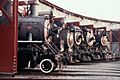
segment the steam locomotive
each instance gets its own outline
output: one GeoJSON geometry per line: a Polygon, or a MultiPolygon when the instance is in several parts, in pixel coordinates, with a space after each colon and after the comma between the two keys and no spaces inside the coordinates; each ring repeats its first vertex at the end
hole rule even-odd
{"type": "Polygon", "coordinates": [[[83,35],[84,39],[83,38],[81,44],[77,50],[78,53],[80,53],[79,57],[80,55],[80,58],[81,61],[87,61],[96,60],[107,59],[111,57],[107,57],[111,55],[111,53],[108,47],[107,46],[107,39],[106,32],[102,31],[104,32],[100,34],[97,33],[99,32],[95,33],[95,28],[89,29],[90,28],[88,24],[88,29],[87,26],[82,26],[83,35]]]}
{"type": "MultiPolygon", "coordinates": [[[[55,70],[59,65],[60,69],[62,64],[66,65],[71,63],[75,63],[83,61],[88,61],[105,59],[109,59],[111,55],[111,53],[107,46],[107,41],[106,30],[104,29],[103,31],[96,29],[93,26],[92,29],[89,25],[87,26],[82,26],[78,24],[77,25],[73,23],[66,23],[65,25],[64,18],[56,18],[54,17],[52,12],[44,12],[39,15],[41,16],[36,16],[34,7],[35,8],[34,4],[30,4],[30,14],[29,14],[25,16],[20,15],[19,17],[18,24],[18,69],[29,68],[40,68],[40,70],[44,73],[49,73],[55,70]]],[[[6,22],[7,25],[8,21],[2,16],[0,19],[2,24],[2,21],[6,22]]],[[[7,6],[5,11],[9,11],[6,13],[10,13],[9,8],[11,4],[9,3],[7,6]]]]}
{"type": "Polygon", "coordinates": [[[92,31],[86,31],[88,30],[84,28],[82,29],[78,26],[72,25],[66,26],[64,23],[64,22],[58,20],[58,21],[54,19],[54,21],[51,21],[50,16],[38,16],[36,17],[29,17],[19,18],[18,35],[18,58],[18,67],[23,68],[27,67],[32,68],[39,67],[43,73],[49,73],[55,69],[57,68],[58,63],[62,63],[67,64],[72,62],[89,61],[93,60],[102,59],[106,57],[104,56],[108,54],[106,53],[102,53],[103,49],[100,49],[106,46],[107,39],[105,34],[101,36],[99,35],[97,35],[95,36],[92,31]],[[103,39],[105,40],[102,40],[103,39]]]}
{"type": "Polygon", "coordinates": [[[57,68],[58,65],[65,64],[74,63],[82,61],[88,61],[95,60],[106,59],[109,52],[109,56],[110,54],[109,50],[108,49],[105,53],[103,50],[106,50],[107,42],[107,38],[105,33],[103,34],[94,34],[94,30],[93,29],[89,29],[89,27],[72,24],[68,24],[70,25],[64,23],[64,18],[54,18],[52,12],[42,13],[42,15],[40,16],[35,16],[34,13],[34,5],[31,5],[30,8],[31,9],[31,13],[29,16],[25,17],[19,17],[18,32],[18,69],[27,68],[40,68],[40,70],[44,73],[49,73],[53,71],[57,68]]]}
{"type": "MultiPolygon", "coordinates": [[[[74,30],[75,27],[67,28],[64,25],[64,23],[57,21],[57,24],[55,20],[53,21],[55,22],[51,21],[50,16],[39,16],[35,17],[37,16],[33,17],[29,17],[19,18],[18,33],[18,67],[21,68],[25,68],[27,67],[31,68],[40,67],[41,71],[44,73],[49,73],[54,70],[57,66],[58,63],[62,63],[63,57],[65,58],[63,59],[68,58],[64,55],[66,54],[67,55],[72,52],[73,53],[71,50],[73,50],[74,40],[74,32],[76,37],[78,37],[77,36],[74,30]]],[[[65,59],[64,61],[66,61],[65,59]]],[[[76,41],[77,43],[77,40],[76,41]]]]}

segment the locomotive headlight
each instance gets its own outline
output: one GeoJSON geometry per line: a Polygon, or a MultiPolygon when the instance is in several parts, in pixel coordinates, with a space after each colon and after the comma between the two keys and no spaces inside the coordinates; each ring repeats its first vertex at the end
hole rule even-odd
{"type": "Polygon", "coordinates": [[[74,28],[70,28],[70,32],[75,32],[75,29],[74,28]]]}

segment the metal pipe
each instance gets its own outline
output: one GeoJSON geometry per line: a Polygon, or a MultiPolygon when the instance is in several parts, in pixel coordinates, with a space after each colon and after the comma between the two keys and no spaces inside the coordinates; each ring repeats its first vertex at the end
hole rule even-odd
{"type": "Polygon", "coordinates": [[[37,8],[36,0],[32,0],[33,2],[33,4],[30,4],[30,11],[31,11],[30,15],[33,16],[38,16],[37,13],[36,6],[37,8]]]}

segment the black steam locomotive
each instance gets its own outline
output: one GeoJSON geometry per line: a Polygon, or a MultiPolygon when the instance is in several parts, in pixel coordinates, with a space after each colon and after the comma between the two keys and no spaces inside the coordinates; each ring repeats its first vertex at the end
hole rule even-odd
{"type": "Polygon", "coordinates": [[[22,68],[29,67],[33,68],[38,67],[40,67],[41,71],[45,73],[48,73],[54,70],[57,66],[59,62],[65,64],[73,62],[88,61],[100,59],[105,58],[106,53],[101,52],[103,47],[105,48],[107,39],[105,34],[101,36],[99,35],[94,35],[92,31],[89,31],[85,28],[87,27],[81,28],[78,26],[72,25],[66,26],[62,20],[58,20],[56,19],[52,20],[49,16],[40,16],[38,17],[29,17],[19,18],[18,35],[18,48],[19,46],[18,51],[18,67],[22,68]],[[101,42],[103,37],[103,42],[101,42]]]}
{"type": "MultiPolygon", "coordinates": [[[[30,7],[30,12],[23,16],[19,13],[20,14],[18,22],[18,69],[29,68],[40,68],[40,70],[44,73],[49,73],[53,71],[59,66],[60,69],[62,64],[66,65],[72,63],[80,62],[82,61],[86,61],[97,60],[106,59],[110,58],[111,53],[107,46],[107,40],[106,31],[104,30],[103,32],[100,30],[93,28],[95,27],[90,28],[90,26],[81,26],[78,24],[71,23],[65,24],[64,22],[64,18],[54,18],[53,13],[51,12],[45,12],[40,14],[40,16],[36,16],[35,13],[35,5],[34,3],[29,5],[30,7]]],[[[3,17],[1,17],[0,20],[6,22],[7,25],[8,21],[3,17]]],[[[5,10],[9,12],[10,14],[9,10],[5,10]]],[[[10,4],[7,6],[10,7],[10,4]]],[[[8,9],[10,8],[5,8],[8,9]]]]}
{"type": "Polygon", "coordinates": [[[19,69],[24,68],[40,68],[43,73],[49,73],[56,69],[58,65],[61,66],[61,64],[66,64],[79,62],[84,61],[98,60],[102,59],[106,59],[109,58],[106,56],[111,55],[107,47],[107,40],[106,33],[102,34],[95,34],[95,29],[89,29],[89,26],[83,26],[71,24],[68,25],[64,23],[64,18],[54,18],[52,12],[45,14],[47,13],[45,13],[40,16],[35,16],[33,11],[34,5],[31,5],[31,15],[30,15],[26,17],[19,17],[18,32],[18,67],[19,69]]]}
{"type": "Polygon", "coordinates": [[[74,42],[78,45],[79,45],[81,40],[78,40],[78,37],[82,35],[80,33],[79,35],[80,28],[78,27],[72,26],[68,27],[68,26],[66,27],[64,23],[55,19],[54,20],[50,17],[52,16],[34,16],[30,17],[21,17],[19,18],[18,33],[18,67],[21,68],[32,68],[39,67],[43,73],[48,73],[52,71],[56,68],[58,63],[60,63],[65,62],[70,60],[67,58],[71,58],[73,54],[73,50],[74,42]]]}

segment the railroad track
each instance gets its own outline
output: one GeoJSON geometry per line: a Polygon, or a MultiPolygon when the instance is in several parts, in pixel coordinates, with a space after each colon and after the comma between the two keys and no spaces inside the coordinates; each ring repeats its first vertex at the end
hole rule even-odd
{"type": "Polygon", "coordinates": [[[97,79],[103,79],[114,80],[112,79],[119,80],[120,78],[120,67],[119,69],[120,64],[120,60],[118,58],[117,60],[103,61],[97,61],[80,63],[69,65],[68,64],[67,68],[63,68],[63,71],[60,72],[58,69],[58,68],[53,72],[49,74],[44,74],[38,69],[35,70],[29,69],[19,71],[17,75],[15,75],[15,77],[7,76],[3,75],[5,76],[0,76],[0,79],[4,79],[2,78],[7,79],[59,79],[57,80],[62,79],[75,79],[88,80],[92,79],[90,80],[97,79]]]}

